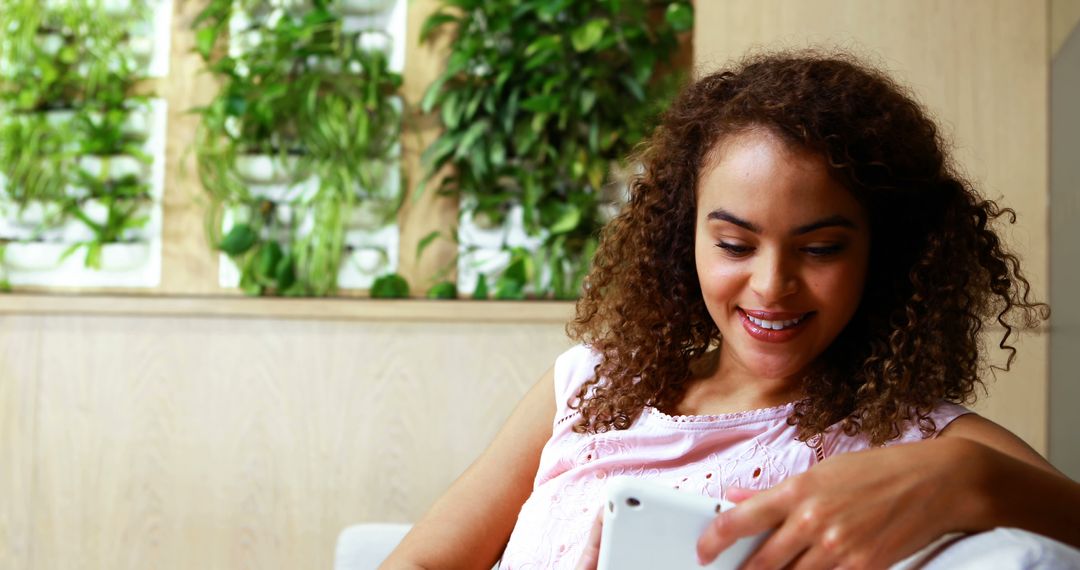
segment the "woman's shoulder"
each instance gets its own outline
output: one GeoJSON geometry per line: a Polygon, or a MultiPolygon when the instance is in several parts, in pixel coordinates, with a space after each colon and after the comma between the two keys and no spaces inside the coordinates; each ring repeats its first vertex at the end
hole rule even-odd
{"type": "Polygon", "coordinates": [[[594,377],[596,367],[602,359],[602,355],[586,344],[578,344],[568,349],[556,358],[554,366],[554,376],[556,403],[561,408],[565,406],[568,399],[576,395],[581,385],[594,377]]]}
{"type": "MultiPolygon", "coordinates": [[[[899,436],[884,445],[889,446],[935,438],[951,423],[956,419],[962,416],[973,412],[964,406],[949,402],[941,401],[923,417],[913,417],[900,426],[899,436]]],[[[826,456],[868,449],[872,447],[868,438],[862,434],[850,435],[845,434],[838,426],[833,426],[825,435],[823,439],[824,452],[826,456]]]]}

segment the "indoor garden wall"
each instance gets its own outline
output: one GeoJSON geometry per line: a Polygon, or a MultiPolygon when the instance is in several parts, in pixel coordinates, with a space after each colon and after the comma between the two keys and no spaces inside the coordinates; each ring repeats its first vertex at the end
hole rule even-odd
{"type": "Polygon", "coordinates": [[[142,80],[167,68],[169,2],[150,0],[0,0],[0,163],[0,249],[5,282],[18,285],[155,287],[160,280],[162,196],[164,169],[165,104],[139,89],[142,80]]]}
{"type": "Polygon", "coordinates": [[[237,286],[250,295],[327,296],[343,288],[370,289],[374,296],[408,296],[408,287],[397,274],[398,232],[396,217],[403,196],[399,142],[404,104],[400,95],[405,1],[298,1],[212,0],[195,21],[197,48],[212,73],[220,79],[220,91],[210,104],[200,109],[201,125],[195,147],[200,178],[210,200],[206,226],[212,243],[223,253],[221,285],[237,286]]]}
{"type": "Polygon", "coordinates": [[[599,228],[616,214],[626,195],[626,173],[634,166],[622,162],[653,125],[656,116],[668,103],[681,77],[673,63],[680,46],[680,34],[692,29],[693,15],[690,2],[631,0],[447,0],[425,23],[420,39],[430,41],[449,34],[449,57],[445,70],[430,87],[422,102],[422,109],[439,115],[445,131],[425,153],[426,179],[441,194],[459,198],[460,213],[457,231],[429,234],[422,245],[443,235],[458,241],[457,284],[441,280],[429,292],[434,297],[465,295],[483,299],[576,298],[596,247],[599,228]]]}

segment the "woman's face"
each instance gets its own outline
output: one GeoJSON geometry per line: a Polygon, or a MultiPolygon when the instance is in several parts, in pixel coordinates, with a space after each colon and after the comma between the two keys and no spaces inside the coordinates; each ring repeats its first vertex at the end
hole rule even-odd
{"type": "Polygon", "coordinates": [[[731,365],[756,377],[774,379],[791,378],[809,366],[839,334],[857,309],[866,276],[870,239],[867,216],[853,195],[829,175],[824,157],[791,148],[764,128],[730,136],[710,155],[699,178],[695,245],[696,266],[704,301],[724,340],[720,363],[728,370],[731,365]]]}

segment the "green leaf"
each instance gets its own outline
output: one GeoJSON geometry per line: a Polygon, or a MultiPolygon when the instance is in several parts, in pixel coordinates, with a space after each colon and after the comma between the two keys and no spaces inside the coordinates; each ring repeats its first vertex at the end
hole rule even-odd
{"type": "Polygon", "coordinates": [[[636,100],[643,102],[645,101],[645,94],[643,89],[633,76],[621,75],[619,77],[620,82],[627,88],[636,100]]]}
{"type": "Polygon", "coordinates": [[[429,41],[437,29],[448,23],[457,22],[458,18],[444,12],[437,12],[426,19],[422,26],[420,34],[420,42],[423,43],[429,41]]]}
{"type": "Polygon", "coordinates": [[[559,110],[559,98],[554,95],[535,95],[521,102],[521,107],[527,110],[537,113],[553,114],[559,110]]]}
{"type": "Polygon", "coordinates": [[[458,145],[458,138],[449,133],[443,133],[434,144],[425,149],[422,156],[422,162],[426,165],[428,169],[434,169],[441,165],[442,161],[446,158],[450,156],[458,145]]]}
{"type": "Polygon", "coordinates": [[[665,19],[675,32],[681,32],[689,30],[693,27],[694,18],[692,6],[687,3],[679,3],[670,4],[665,11],[665,19]]]}
{"type": "Polygon", "coordinates": [[[597,94],[593,89],[585,88],[581,94],[580,101],[581,113],[584,115],[588,114],[592,109],[597,99],[597,94]]]}
{"type": "Polygon", "coordinates": [[[599,42],[607,28],[608,22],[602,19],[593,19],[583,25],[577,28],[571,33],[571,42],[574,49],[577,53],[582,53],[590,50],[599,42]]]}
{"type": "Polygon", "coordinates": [[[256,280],[265,285],[271,285],[275,280],[278,266],[283,256],[282,249],[278,242],[271,241],[266,243],[258,250],[256,262],[254,267],[256,280]]]}
{"type": "Polygon", "coordinates": [[[441,75],[429,86],[424,95],[421,102],[421,111],[426,114],[431,112],[441,94],[444,85],[452,75],[449,70],[441,75]]]}
{"type": "Polygon", "coordinates": [[[235,224],[217,247],[229,256],[236,256],[242,254],[247,251],[254,245],[258,238],[257,232],[248,224],[235,224]]]}
{"type": "Polygon", "coordinates": [[[443,281],[431,287],[428,291],[426,296],[430,299],[457,299],[457,289],[454,283],[447,281],[443,281]]]}
{"type": "Polygon", "coordinates": [[[459,159],[464,157],[471,151],[472,147],[482,134],[483,135],[487,130],[490,123],[485,119],[472,124],[462,137],[460,142],[455,152],[455,159],[459,159]]]}
{"type": "Polygon", "coordinates": [[[278,291],[283,293],[289,290],[296,281],[295,268],[295,259],[291,253],[281,258],[276,267],[274,275],[278,291]]]}
{"type": "Polygon", "coordinates": [[[513,261],[509,264],[500,277],[500,280],[517,282],[522,284],[527,283],[529,274],[528,262],[528,258],[527,254],[519,253],[514,256],[513,261]]]}
{"type": "Polygon", "coordinates": [[[461,115],[459,102],[461,101],[460,92],[452,92],[447,95],[441,106],[441,115],[443,123],[448,130],[452,130],[456,129],[460,123],[461,115]]]}
{"type": "Polygon", "coordinates": [[[486,300],[489,294],[486,276],[483,274],[479,274],[476,285],[471,298],[478,300],[486,300]]]}
{"type": "Polygon", "coordinates": [[[391,273],[377,278],[372,285],[370,292],[371,298],[382,298],[386,299],[401,298],[408,298],[409,294],[409,287],[407,281],[401,276],[395,273],[391,273]]]}
{"type": "Polygon", "coordinates": [[[556,51],[556,55],[561,51],[560,48],[562,41],[561,35],[547,35],[533,42],[524,50],[523,55],[528,58],[538,54],[542,54],[549,52],[556,51]]]}
{"type": "Polygon", "coordinates": [[[578,207],[572,204],[566,204],[561,213],[558,219],[548,230],[553,234],[560,234],[569,232],[577,228],[582,218],[581,211],[578,207]]]}
{"type": "Polygon", "coordinates": [[[419,259],[428,246],[441,235],[440,230],[434,230],[422,237],[419,241],[416,248],[416,258],[419,259]]]}
{"type": "Polygon", "coordinates": [[[521,300],[525,298],[524,283],[511,280],[500,280],[495,291],[494,298],[500,300],[521,300]]]}
{"type": "Polygon", "coordinates": [[[216,26],[200,28],[196,33],[196,48],[199,54],[205,59],[210,59],[213,48],[219,33],[220,28],[216,26]]]}

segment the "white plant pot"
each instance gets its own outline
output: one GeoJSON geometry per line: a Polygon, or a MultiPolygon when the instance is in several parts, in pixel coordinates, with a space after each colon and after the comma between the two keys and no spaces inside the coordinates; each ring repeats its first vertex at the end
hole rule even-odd
{"type": "Polygon", "coordinates": [[[385,201],[371,198],[364,198],[355,206],[350,214],[349,228],[367,230],[376,230],[395,222],[394,217],[391,213],[393,206],[385,201]]]}
{"type": "Polygon", "coordinates": [[[154,37],[143,35],[133,35],[127,42],[128,47],[136,60],[145,65],[150,61],[154,53],[155,41],[154,37]]]}
{"type": "MultiPolygon", "coordinates": [[[[94,240],[94,230],[81,219],[74,218],[64,227],[63,240],[73,242],[94,240]]],[[[87,199],[80,206],[81,212],[92,222],[99,225],[104,224],[108,218],[109,209],[107,205],[96,199],[87,199]]],[[[141,228],[125,230],[123,239],[139,239],[145,236],[145,229],[141,228]]],[[[150,204],[144,202],[132,216],[136,217],[149,215],[150,204]]]]}
{"type": "Polygon", "coordinates": [[[11,242],[6,247],[3,260],[5,268],[27,272],[49,271],[57,267],[60,263],[60,258],[68,244],[53,244],[38,242],[11,242]]]}
{"type": "Polygon", "coordinates": [[[151,111],[149,108],[139,107],[130,110],[127,118],[122,127],[122,132],[129,137],[140,139],[145,139],[149,137],[151,128],[151,111]]]}
{"type": "Polygon", "coordinates": [[[474,216],[471,212],[467,212],[462,218],[459,228],[459,240],[463,246],[471,246],[476,248],[497,250],[502,248],[506,240],[508,233],[506,224],[495,224],[485,215],[474,216]]]}
{"type": "Polygon", "coordinates": [[[388,11],[395,4],[395,0],[338,0],[337,5],[341,14],[346,15],[366,15],[388,11]]]}
{"type": "Polygon", "coordinates": [[[58,110],[48,111],[44,113],[46,121],[49,125],[54,127],[63,126],[69,123],[73,120],[76,113],[72,110],[65,110],[58,110]]]}
{"type": "Polygon", "coordinates": [[[292,156],[286,156],[255,154],[245,154],[237,157],[235,166],[238,176],[245,181],[252,184],[281,184],[296,181],[296,172],[297,158],[292,156]]]}
{"type": "Polygon", "coordinates": [[[14,226],[25,229],[33,230],[56,223],[60,220],[62,212],[62,206],[54,202],[31,201],[26,204],[25,208],[20,208],[18,204],[4,200],[1,207],[4,215],[14,226]]]}
{"type": "Polygon", "coordinates": [[[92,176],[100,179],[115,180],[133,175],[141,179],[148,175],[148,166],[134,157],[129,155],[96,156],[88,155],[79,158],[78,163],[80,168],[92,176]]]}
{"type": "Polygon", "coordinates": [[[361,273],[372,276],[380,274],[386,271],[389,265],[387,255],[383,252],[374,248],[356,248],[350,256],[350,261],[361,273]]]}
{"type": "Polygon", "coordinates": [[[268,3],[272,8],[278,8],[289,11],[298,11],[304,9],[309,8],[312,3],[308,0],[269,0],[268,3]]]}
{"type": "Polygon", "coordinates": [[[50,56],[55,56],[64,45],[65,41],[61,35],[52,33],[47,33],[45,34],[39,34],[38,37],[39,46],[43,53],[50,56]]]}
{"type": "Polygon", "coordinates": [[[362,31],[357,35],[356,45],[359,49],[370,52],[382,52],[389,53],[393,44],[393,39],[387,33],[378,31],[362,31]]]}
{"type": "Polygon", "coordinates": [[[319,191],[319,185],[317,177],[310,177],[302,181],[271,184],[263,184],[249,183],[247,187],[248,194],[253,198],[267,200],[279,205],[309,200],[319,191]]]}
{"type": "Polygon", "coordinates": [[[132,10],[131,1],[129,0],[100,0],[100,6],[105,13],[109,15],[119,16],[127,14],[132,10]]]}
{"type": "Polygon", "coordinates": [[[82,202],[80,209],[84,215],[96,224],[103,224],[107,221],[108,217],[109,208],[99,200],[93,199],[82,202]]]}
{"type": "Polygon", "coordinates": [[[129,271],[146,265],[150,257],[150,244],[145,242],[135,242],[131,243],[112,243],[103,245],[101,250],[100,265],[101,270],[114,272],[129,271]]]}

